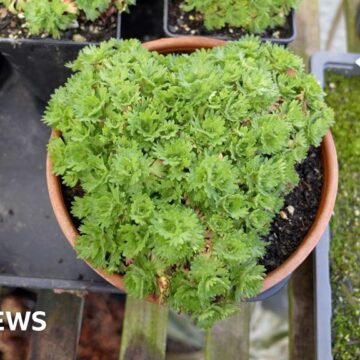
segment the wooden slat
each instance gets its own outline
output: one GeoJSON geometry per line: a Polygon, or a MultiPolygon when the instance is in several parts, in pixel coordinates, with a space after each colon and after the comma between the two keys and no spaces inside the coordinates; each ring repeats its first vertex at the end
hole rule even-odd
{"type": "Polygon", "coordinates": [[[122,337],[121,343],[120,360],[161,360],[165,359],[166,345],[166,334],[168,315],[168,308],[148,302],[127,297],[125,310],[125,314],[122,337]]]}
{"type": "Polygon", "coordinates": [[[313,257],[309,256],[293,275],[289,285],[289,313],[290,341],[290,360],[311,360],[315,358],[315,337],[314,328],[315,324],[314,320],[313,285],[313,257]]]}
{"type": "Polygon", "coordinates": [[[360,35],[356,27],[357,16],[360,16],[359,11],[360,13],[360,0],[345,0],[345,14],[346,22],[347,36],[348,48],[349,52],[360,52],[360,35]]]}
{"type": "Polygon", "coordinates": [[[83,313],[84,297],[69,293],[56,294],[51,290],[43,290],[38,293],[36,311],[45,311],[47,325],[46,330],[42,332],[32,332],[28,360],[67,360],[76,359],[76,351],[80,333],[82,317],[83,313]]]}
{"type": "Polygon", "coordinates": [[[240,310],[238,314],[222,321],[219,321],[212,329],[208,331],[206,337],[205,356],[205,360],[219,360],[217,359],[230,360],[236,359],[245,360],[249,359],[250,329],[250,303],[244,303],[240,305],[240,310]]]}

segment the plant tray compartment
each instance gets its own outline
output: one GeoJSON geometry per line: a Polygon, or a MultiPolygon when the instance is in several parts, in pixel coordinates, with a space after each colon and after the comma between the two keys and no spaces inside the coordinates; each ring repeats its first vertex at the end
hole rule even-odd
{"type": "MultiPolygon", "coordinates": [[[[331,328],[332,306],[332,300],[331,293],[329,260],[330,240],[331,237],[329,228],[314,251],[314,295],[315,317],[315,331],[316,359],[320,360],[325,359],[332,359],[332,343],[331,328]]],[[[329,71],[349,76],[360,76],[360,67],[355,62],[360,58],[360,54],[323,52],[318,52],[311,57],[311,72],[315,75],[322,86],[325,87],[325,71],[329,71]]]]}
{"type": "Polygon", "coordinates": [[[41,122],[44,107],[32,96],[16,74],[12,74],[7,80],[0,83],[0,123],[1,127],[0,138],[0,284],[17,287],[80,289],[84,290],[113,291],[118,291],[101,278],[88,266],[83,261],[76,259],[76,254],[64,237],[55,219],[48,196],[45,172],[46,148],[51,131],[41,122]]]}
{"type": "MultiPolygon", "coordinates": [[[[45,107],[31,92],[32,87],[15,71],[10,72],[10,66],[0,54],[0,231],[0,284],[4,286],[98,291],[120,292],[100,277],[87,265],[81,260],[77,259],[74,251],[65,238],[55,218],[48,196],[45,171],[46,149],[51,130],[40,121],[45,107]]],[[[131,13],[122,15],[122,38],[136,37],[144,41],[164,36],[162,25],[163,5],[161,0],[139,0],[137,6],[132,9],[131,13]]],[[[6,41],[0,41],[2,48],[6,41]]]]}
{"type": "MultiPolygon", "coordinates": [[[[295,40],[297,34],[296,33],[295,12],[296,11],[292,10],[287,17],[286,22],[289,29],[289,33],[287,36],[278,38],[265,36],[260,36],[262,41],[269,41],[273,43],[280,44],[286,46],[295,40]]],[[[164,0],[164,22],[163,20],[165,34],[170,37],[176,37],[187,36],[179,32],[175,32],[171,29],[170,22],[170,11],[172,4],[172,0],[164,0]]],[[[201,34],[198,36],[207,36],[223,40],[236,40],[225,36],[223,36],[216,33],[216,30],[212,31],[209,31],[209,34],[201,34]]],[[[188,36],[193,36],[189,34],[188,36]]]]}

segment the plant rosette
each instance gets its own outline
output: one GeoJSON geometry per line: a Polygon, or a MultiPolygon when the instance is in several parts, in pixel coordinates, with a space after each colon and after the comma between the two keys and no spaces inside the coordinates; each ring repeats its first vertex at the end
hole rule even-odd
{"type": "Polygon", "coordinates": [[[220,2],[216,0],[205,1],[201,0],[164,0],[164,31],[169,36],[178,36],[195,35],[208,36],[228,40],[236,40],[247,34],[256,34],[260,36],[262,40],[269,40],[278,43],[287,44],[291,42],[295,39],[295,28],[294,13],[299,3],[299,0],[266,1],[260,0],[225,0],[220,2]]]}
{"type": "Polygon", "coordinates": [[[143,44],[135,40],[106,42],[97,47],[85,48],[71,67],[75,73],[62,88],[55,91],[43,119],[54,131],[48,147],[47,178],[51,203],[62,230],[81,258],[85,260],[107,280],[136,298],[149,298],[193,315],[201,326],[207,327],[235,312],[239,302],[274,286],[291,274],[316,246],[331,217],[337,190],[337,164],[335,147],[328,129],[333,122],[333,112],[323,101],[323,91],[313,76],[305,73],[302,60],[282,47],[268,43],[262,44],[256,37],[246,37],[237,42],[224,43],[218,39],[196,38],[163,39],[143,44]],[[284,197],[300,182],[295,166],[306,159],[310,147],[322,144],[323,190],[315,220],[302,242],[281,266],[266,274],[264,266],[258,264],[266,251],[267,243],[262,239],[270,230],[272,221],[284,204],[284,197]],[[69,187],[75,194],[67,207],[64,194],[69,187]]]}

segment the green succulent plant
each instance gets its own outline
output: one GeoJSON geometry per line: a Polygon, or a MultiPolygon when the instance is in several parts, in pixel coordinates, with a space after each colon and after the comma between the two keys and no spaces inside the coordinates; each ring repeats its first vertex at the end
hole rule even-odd
{"type": "Polygon", "coordinates": [[[305,73],[302,60],[282,47],[268,43],[263,44],[255,37],[247,37],[210,50],[199,50],[191,54],[165,55],[146,51],[137,40],[120,41],[114,40],[85,48],[70,66],[75,73],[51,98],[44,117],[44,122],[63,135],[51,140],[48,148],[53,164],[54,173],[62,177],[64,183],[70,187],[81,185],[85,196],[75,198],[71,209],[73,216],[81,220],[77,249],[79,256],[108,271],[123,274],[127,291],[134,297],[145,298],[152,293],[177,310],[192,314],[201,326],[206,327],[236,311],[238,301],[255,295],[261,290],[265,269],[257,263],[265,252],[266,244],[261,237],[269,232],[272,219],[281,209],[285,197],[299,181],[294,167],[305,158],[311,145],[318,146],[333,120],[333,113],[324,103],[322,90],[314,77],[305,73]]]}
{"type": "Polygon", "coordinates": [[[240,27],[253,33],[260,33],[268,28],[272,28],[276,26],[283,25],[289,12],[298,5],[299,0],[210,0],[184,0],[183,8],[187,11],[195,10],[203,14],[204,18],[204,25],[208,30],[221,29],[228,25],[232,27],[240,27]]]}
{"type": "Polygon", "coordinates": [[[40,35],[44,33],[50,34],[53,38],[60,38],[61,32],[71,27],[79,15],[80,11],[84,12],[87,20],[94,21],[112,5],[119,11],[123,11],[127,10],[129,5],[135,4],[136,0],[0,0],[0,4],[3,4],[11,13],[23,13],[25,18],[27,27],[33,35],[40,35]]]}

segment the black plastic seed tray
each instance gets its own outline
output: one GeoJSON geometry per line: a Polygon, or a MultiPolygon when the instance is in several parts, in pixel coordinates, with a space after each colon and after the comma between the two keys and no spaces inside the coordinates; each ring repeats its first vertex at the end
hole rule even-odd
{"type": "MultiPolygon", "coordinates": [[[[332,313],[332,306],[329,263],[329,255],[330,233],[328,229],[315,251],[314,258],[314,293],[315,297],[314,299],[315,313],[316,359],[320,360],[327,359],[332,359],[331,319],[332,313]]],[[[322,86],[325,87],[325,71],[330,71],[340,73],[349,76],[360,76],[360,54],[322,52],[318,52],[311,57],[311,71],[317,78],[322,86]]]]}
{"type": "MultiPolygon", "coordinates": [[[[20,39],[0,38],[0,53],[6,58],[13,68],[20,74],[22,79],[30,88],[33,94],[46,103],[54,89],[63,84],[70,75],[70,70],[64,65],[76,58],[80,50],[84,47],[91,44],[96,46],[96,42],[77,42],[68,40],[46,39],[20,39]]],[[[120,38],[121,34],[121,15],[118,14],[115,34],[116,38],[120,38]]]]}
{"type": "MultiPolygon", "coordinates": [[[[118,291],[113,287],[103,280],[82,261],[77,259],[73,248],[68,244],[55,219],[48,196],[45,174],[46,146],[51,132],[41,121],[44,105],[36,99],[22,83],[18,74],[14,72],[0,88],[0,247],[0,285],[39,288],[84,289],[96,291],[118,291]]],[[[249,301],[261,301],[278,292],[288,282],[289,278],[249,301]]],[[[0,69],[9,69],[5,62],[1,62],[0,69]]]]}
{"type": "MultiPolygon", "coordinates": [[[[292,10],[288,16],[286,20],[289,30],[288,36],[276,38],[277,37],[271,37],[261,36],[261,41],[269,41],[273,43],[280,44],[286,46],[295,40],[296,36],[296,28],[295,15],[295,11],[292,10]]],[[[163,21],[164,31],[167,36],[171,37],[175,37],[184,36],[175,32],[171,27],[169,22],[170,14],[169,14],[171,6],[171,0],[164,0],[164,8],[163,21]]],[[[235,40],[229,38],[225,36],[221,36],[217,35],[215,36],[209,35],[207,36],[213,37],[224,40],[235,40]]]]}
{"type": "MultiPolygon", "coordinates": [[[[7,58],[13,69],[20,74],[23,82],[30,88],[31,92],[41,100],[47,102],[54,89],[63,84],[71,73],[70,69],[66,68],[65,64],[74,60],[82,48],[88,45],[96,45],[99,43],[93,42],[76,42],[68,40],[44,39],[12,39],[0,38],[0,54],[7,58]]],[[[164,36],[162,25],[163,4],[161,0],[138,0],[137,5],[131,8],[131,13],[118,14],[116,31],[113,35],[117,38],[138,38],[142,41],[147,41],[164,36]]]]}
{"type": "MultiPolygon", "coordinates": [[[[51,131],[40,121],[44,107],[24,85],[22,80],[15,71],[10,71],[10,67],[0,55],[0,226],[0,285],[46,288],[83,289],[106,291],[118,291],[103,280],[83,262],[77,259],[74,251],[66,241],[55,220],[48,197],[45,176],[46,145],[51,131]]],[[[158,24],[163,12],[158,0],[139,0],[139,4],[131,14],[123,16],[123,37],[138,37],[141,41],[163,36],[161,26],[153,26],[145,20],[145,16],[158,24]]],[[[323,250],[317,250],[315,254],[324,254],[323,250]]]]}
{"type": "Polygon", "coordinates": [[[49,138],[49,129],[40,121],[42,114],[43,108],[22,83],[17,74],[8,75],[9,67],[0,59],[0,136],[0,285],[41,288],[85,289],[108,291],[116,291],[113,287],[103,280],[83,262],[77,259],[74,251],[67,242],[56,222],[48,197],[45,174],[46,145],[49,138]]]}
{"type": "MultiPolygon", "coordinates": [[[[33,288],[53,288],[115,292],[119,291],[106,282],[82,261],[77,259],[73,248],[68,244],[55,219],[48,196],[45,174],[46,147],[51,131],[40,120],[45,107],[39,98],[44,100],[54,88],[64,82],[70,72],[64,73],[62,67],[68,61],[76,57],[77,52],[86,44],[62,43],[55,41],[46,42],[35,49],[38,43],[30,40],[21,42],[20,50],[11,40],[0,40],[0,50],[11,60],[8,55],[17,57],[22,66],[13,66],[0,54],[0,277],[0,286],[28,287],[33,288]],[[57,44],[65,51],[59,63],[51,63],[55,54],[50,51],[57,51],[57,44]],[[42,59],[48,66],[33,63],[33,55],[43,51],[47,55],[42,59]],[[53,72],[62,69],[54,78],[53,72]],[[33,71],[25,66],[31,63],[33,71]],[[36,76],[41,73],[42,81],[36,76]],[[21,56],[26,58],[21,62],[21,56]]],[[[142,41],[163,37],[162,24],[162,0],[138,0],[138,5],[132,9],[131,13],[122,15],[123,38],[137,37],[142,41]]],[[[120,18],[117,37],[120,36],[120,18]]]]}

